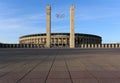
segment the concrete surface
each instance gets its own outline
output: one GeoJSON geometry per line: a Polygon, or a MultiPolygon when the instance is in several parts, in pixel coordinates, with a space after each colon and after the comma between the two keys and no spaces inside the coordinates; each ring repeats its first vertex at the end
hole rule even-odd
{"type": "Polygon", "coordinates": [[[0,49],[0,83],[120,83],[120,49],[0,49]]]}

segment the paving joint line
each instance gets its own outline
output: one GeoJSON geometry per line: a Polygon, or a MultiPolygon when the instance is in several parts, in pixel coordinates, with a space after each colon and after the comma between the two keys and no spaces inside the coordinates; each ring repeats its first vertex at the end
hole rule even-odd
{"type": "MultiPolygon", "coordinates": [[[[113,68],[114,66],[115,65],[110,64],[113,68]]],[[[108,71],[104,68],[103,67],[104,71],[108,71]]],[[[91,64],[98,65],[94,63],[93,63],[91,64]]],[[[100,66],[99,64],[100,68],[102,68],[101,65],[100,66]]],[[[116,73],[115,76],[117,76],[116,73]]],[[[119,79],[119,77],[116,78],[119,79]]],[[[90,73],[89,70],[88,72],[90,73]]],[[[114,75],[113,73],[112,75],[114,75]]],[[[116,68],[117,67],[115,67],[115,68],[116,68]]],[[[99,79],[98,78],[98,80],[99,80],[99,79]]],[[[101,81],[101,83],[102,83],[102,82],[101,81]]]]}
{"type": "Polygon", "coordinates": [[[81,62],[81,63],[85,68],[87,72],[95,78],[98,82],[98,83],[102,83],[101,80],[100,80],[95,76],[91,73],[90,73],[88,69],[87,69],[85,64],[81,62]]]}
{"type": "Polygon", "coordinates": [[[57,54],[57,52],[53,60],[49,70],[45,80],[44,83],[46,83],[50,73],[54,64],[57,54]]]}
{"type": "MultiPolygon", "coordinates": [[[[114,75],[118,78],[116,79],[120,79],[120,77],[119,77],[115,74],[111,74],[114,75]]],[[[118,69],[118,68],[111,64],[110,63],[111,66],[117,69],[118,69]]],[[[107,70],[103,68],[105,72],[106,70],[107,72],[107,70]]],[[[95,65],[96,65],[96,64],[95,63],[95,65]]],[[[100,64],[100,66],[101,66],[101,65],[100,64]]],[[[111,71],[111,70],[110,69],[110,71],[111,71]]]]}
{"type": "Polygon", "coordinates": [[[23,79],[31,72],[40,64],[46,60],[49,56],[46,57],[41,61],[32,68],[26,73],[24,74],[26,75],[22,76],[19,80],[18,79],[16,83],[18,83],[23,79]]]}
{"type": "Polygon", "coordinates": [[[67,64],[67,62],[65,56],[63,56],[64,58],[65,64],[70,77],[71,82],[73,83],[73,81],[69,68],[67,64]]]}
{"type": "MultiPolygon", "coordinates": [[[[16,67],[7,72],[1,75],[0,74],[0,78],[1,78],[12,72],[12,71],[16,69],[16,67]]],[[[9,65],[5,67],[5,68],[9,66],[10,64],[10,63],[6,65],[9,65]]],[[[21,62],[18,62],[13,65],[15,65],[21,62]]],[[[23,65],[24,65],[24,64],[23,63],[23,65]]],[[[22,65],[21,64],[21,66],[22,66],[22,65]]]]}

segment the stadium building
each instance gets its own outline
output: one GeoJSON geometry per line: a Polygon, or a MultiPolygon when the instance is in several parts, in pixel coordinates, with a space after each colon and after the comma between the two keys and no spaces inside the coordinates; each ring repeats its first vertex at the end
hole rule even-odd
{"type": "MultiPolygon", "coordinates": [[[[75,41],[74,39],[75,43],[75,47],[78,47],[82,44],[101,44],[102,38],[101,37],[96,35],[86,34],[75,33],[75,41]]],[[[43,34],[36,34],[26,35],[19,38],[20,45],[21,44],[44,44],[42,45],[46,46],[47,39],[46,38],[46,34],[45,33],[43,34]]],[[[70,40],[70,34],[68,33],[51,33],[51,46],[56,47],[56,46],[61,47],[65,47],[63,46],[68,47],[69,47],[70,43],[69,44],[70,40]]]]}
{"type": "Polygon", "coordinates": [[[39,44],[43,45],[48,48],[53,47],[68,47],[73,48],[78,47],[82,44],[100,44],[102,43],[102,39],[101,37],[96,35],[88,34],[75,33],[74,30],[74,8],[73,4],[70,8],[70,33],[51,33],[51,9],[50,5],[47,5],[46,10],[46,33],[40,34],[33,34],[22,36],[19,38],[19,43],[22,44],[37,44],[41,45],[39,44]]]}

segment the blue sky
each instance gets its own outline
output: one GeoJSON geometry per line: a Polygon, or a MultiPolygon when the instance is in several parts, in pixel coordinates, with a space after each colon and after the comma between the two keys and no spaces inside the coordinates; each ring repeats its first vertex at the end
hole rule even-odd
{"type": "Polygon", "coordinates": [[[106,43],[120,43],[120,0],[0,0],[0,42],[7,43],[18,43],[19,37],[24,35],[38,33],[45,33],[46,31],[46,5],[49,4],[51,5],[52,9],[52,32],[69,32],[70,23],[69,22],[70,5],[73,4],[75,5],[75,32],[78,33],[96,34],[97,35],[102,36],[103,41],[101,42],[106,43]],[[60,15],[64,14],[64,18],[58,18],[57,19],[56,14],[60,14],[60,15]]]}

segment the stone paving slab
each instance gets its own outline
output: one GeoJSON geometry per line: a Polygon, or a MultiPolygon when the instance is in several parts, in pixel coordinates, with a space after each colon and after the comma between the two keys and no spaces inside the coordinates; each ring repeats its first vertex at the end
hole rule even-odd
{"type": "Polygon", "coordinates": [[[120,83],[120,49],[0,49],[0,83],[120,83]]]}
{"type": "Polygon", "coordinates": [[[46,83],[72,83],[70,79],[48,79],[46,83]]]}
{"type": "Polygon", "coordinates": [[[69,74],[70,73],[66,72],[61,71],[63,72],[59,71],[54,71],[50,72],[50,73],[48,78],[51,79],[59,79],[57,78],[62,79],[63,79],[66,78],[64,79],[70,78],[69,74]]]}
{"type": "Polygon", "coordinates": [[[73,83],[100,83],[98,80],[94,79],[73,79],[73,83]]]}
{"type": "Polygon", "coordinates": [[[67,70],[66,66],[53,66],[51,70],[52,71],[56,71],[54,72],[59,71],[64,71],[62,72],[66,71],[67,71],[67,70]]]}
{"type": "Polygon", "coordinates": [[[106,71],[94,71],[90,72],[92,75],[99,79],[109,79],[107,78],[111,79],[118,78],[116,74],[115,76],[115,73],[106,71]]]}
{"type": "Polygon", "coordinates": [[[94,78],[89,72],[85,71],[74,71],[69,73],[71,74],[71,75],[73,79],[88,79],[86,78],[90,79],[94,78]]]}
{"type": "Polygon", "coordinates": [[[38,72],[32,72],[24,78],[27,79],[42,79],[46,78],[48,72],[43,71],[41,72],[36,71],[38,72]]]}
{"type": "Polygon", "coordinates": [[[20,83],[44,83],[44,79],[37,79],[33,78],[35,79],[24,79],[19,82],[20,83]]]}
{"type": "Polygon", "coordinates": [[[101,83],[120,83],[120,79],[100,79],[101,83]]]}

